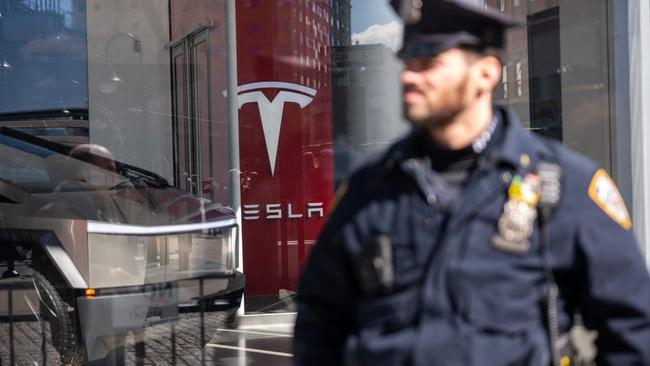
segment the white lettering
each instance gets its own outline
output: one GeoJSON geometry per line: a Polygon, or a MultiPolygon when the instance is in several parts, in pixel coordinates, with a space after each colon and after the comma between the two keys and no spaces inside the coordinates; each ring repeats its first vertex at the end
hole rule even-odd
{"type": "Polygon", "coordinates": [[[255,205],[243,205],[244,208],[243,213],[243,219],[246,220],[256,220],[260,218],[259,214],[260,214],[259,206],[261,206],[257,204],[253,204],[255,205]]]}
{"type": "Polygon", "coordinates": [[[283,204],[277,203],[263,204],[243,205],[243,219],[248,221],[255,220],[262,218],[266,220],[275,220],[282,219],[286,213],[286,218],[292,220],[304,218],[324,218],[324,203],[320,202],[306,203],[306,214],[298,211],[292,203],[283,204]],[[259,208],[263,206],[263,211],[259,208]]]}
{"type": "Polygon", "coordinates": [[[288,218],[291,219],[295,219],[303,217],[303,214],[294,214],[293,212],[292,205],[290,202],[288,205],[288,218]]]}
{"type": "Polygon", "coordinates": [[[307,217],[310,218],[312,217],[312,214],[316,214],[320,215],[317,217],[324,217],[324,213],[323,204],[322,202],[320,203],[308,203],[307,206],[308,206],[307,213],[307,217]]]}
{"type": "Polygon", "coordinates": [[[266,207],[266,214],[267,214],[266,218],[267,220],[276,219],[281,219],[282,217],[282,213],[281,204],[267,204],[266,207]]]}

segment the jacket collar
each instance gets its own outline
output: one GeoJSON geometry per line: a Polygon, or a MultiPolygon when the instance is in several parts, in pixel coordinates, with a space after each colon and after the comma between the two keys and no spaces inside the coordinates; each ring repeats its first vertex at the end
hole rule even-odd
{"type": "Polygon", "coordinates": [[[515,112],[508,108],[501,106],[495,106],[495,113],[501,113],[501,119],[507,126],[503,140],[496,157],[499,161],[518,168],[526,168],[530,166],[535,167],[538,161],[551,154],[546,144],[540,143],[533,134],[522,127],[519,119],[515,112]],[[529,164],[525,164],[527,160],[529,164]]]}
{"type": "MultiPolygon", "coordinates": [[[[505,129],[497,146],[486,151],[487,156],[485,158],[499,164],[506,164],[518,170],[522,168],[527,170],[535,166],[541,157],[550,154],[548,148],[536,141],[532,135],[522,127],[519,119],[511,109],[500,105],[494,105],[493,112],[505,129]]],[[[381,161],[384,167],[388,170],[400,169],[407,160],[424,158],[424,154],[419,140],[424,132],[420,130],[413,130],[404,138],[394,144],[381,161]]]]}

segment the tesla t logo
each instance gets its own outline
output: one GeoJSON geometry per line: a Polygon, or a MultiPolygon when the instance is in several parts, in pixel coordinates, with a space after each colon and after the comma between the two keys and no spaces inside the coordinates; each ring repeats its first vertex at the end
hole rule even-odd
{"type": "Polygon", "coordinates": [[[284,107],[285,103],[296,103],[303,109],[312,102],[317,92],[316,90],[297,84],[281,82],[259,82],[242,85],[238,88],[238,108],[241,109],[243,105],[250,103],[256,103],[259,109],[266,146],[272,175],[274,175],[275,166],[284,107]],[[282,89],[271,102],[260,89],[282,89]]]}

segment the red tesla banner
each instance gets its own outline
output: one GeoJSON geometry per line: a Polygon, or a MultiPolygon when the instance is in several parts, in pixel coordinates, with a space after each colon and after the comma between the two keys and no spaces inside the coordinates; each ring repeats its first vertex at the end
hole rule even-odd
{"type": "Polygon", "coordinates": [[[324,221],[333,192],[333,170],[329,40],[328,0],[309,1],[237,1],[238,67],[238,93],[240,136],[240,162],[242,174],[242,200],[244,267],[247,278],[247,295],[274,295],[281,289],[294,290],[300,271],[324,221]]]}

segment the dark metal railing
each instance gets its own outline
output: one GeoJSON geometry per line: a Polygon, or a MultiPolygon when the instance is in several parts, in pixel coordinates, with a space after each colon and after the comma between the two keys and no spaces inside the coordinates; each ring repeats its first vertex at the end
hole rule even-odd
{"type": "MultiPolygon", "coordinates": [[[[16,314],[14,309],[16,300],[15,293],[33,290],[33,282],[30,278],[20,277],[0,280],[0,294],[6,295],[6,307],[7,311],[6,315],[0,316],[0,325],[5,324],[8,328],[8,355],[6,353],[5,347],[0,348],[0,366],[5,364],[12,365],[17,364],[16,339],[16,325],[20,323],[34,322],[39,324],[40,332],[40,347],[41,365],[47,365],[47,351],[46,328],[42,317],[34,315],[16,314]],[[5,361],[8,356],[8,363],[5,361]]],[[[4,297],[0,295],[0,299],[4,297]]]]}
{"type": "MultiPolygon", "coordinates": [[[[182,364],[206,364],[213,361],[213,354],[206,351],[209,336],[225,325],[227,317],[236,310],[219,311],[204,301],[198,301],[197,307],[191,311],[179,311],[176,318],[146,326],[140,331],[118,335],[124,338],[124,344],[111,352],[103,359],[83,362],[88,365],[125,364],[144,365],[148,358],[164,358],[164,363],[173,365],[182,364]],[[147,332],[154,331],[160,336],[147,337],[147,332]]],[[[50,335],[52,330],[43,312],[48,310],[39,304],[38,300],[32,301],[28,298],[39,299],[32,277],[23,277],[0,280],[0,300],[6,300],[6,304],[0,304],[0,359],[0,365],[19,365],[28,363],[34,365],[60,364],[60,353],[55,349],[50,335]],[[23,341],[35,330],[39,333],[40,339],[30,339],[31,343],[23,341]],[[26,308],[30,308],[31,314],[23,313],[26,308]],[[9,330],[4,334],[4,329],[9,330]]],[[[204,278],[197,279],[199,286],[199,300],[204,297],[204,278]]]]}

